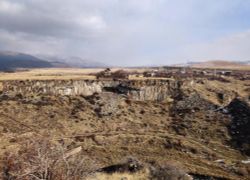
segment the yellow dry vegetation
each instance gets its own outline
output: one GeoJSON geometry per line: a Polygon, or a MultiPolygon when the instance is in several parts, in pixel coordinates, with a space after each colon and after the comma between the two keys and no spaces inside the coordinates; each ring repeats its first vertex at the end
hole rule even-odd
{"type": "MultiPolygon", "coordinates": [[[[227,95],[229,95],[233,98],[238,95],[239,95],[242,97],[248,97],[249,93],[250,92],[245,91],[244,87],[245,85],[248,81],[243,82],[232,78],[228,78],[228,80],[231,82],[226,83],[218,81],[214,81],[204,80],[206,82],[203,84],[195,83],[193,86],[194,90],[195,90],[204,98],[215,104],[221,104],[218,99],[217,92],[222,92],[227,95]],[[234,93],[234,94],[232,93],[233,91],[234,93]]],[[[230,100],[232,100],[232,99],[228,99],[228,101],[224,101],[225,104],[229,103],[230,100]]]]}
{"type": "MultiPolygon", "coordinates": [[[[91,75],[99,72],[105,70],[101,68],[86,68],[82,69],[78,68],[46,68],[44,69],[30,69],[26,71],[22,71],[11,73],[0,73],[0,81],[13,80],[68,80],[72,79],[76,80],[84,79],[93,80],[97,78],[93,75],[91,75]]],[[[142,73],[147,70],[149,70],[152,68],[122,68],[122,70],[129,72],[133,72],[142,73]]],[[[151,77],[147,78],[143,77],[131,77],[130,80],[137,80],[154,79],[165,80],[170,78],[163,78],[151,77]]],[[[114,72],[118,70],[121,70],[121,68],[112,68],[111,71],[114,72]]]]}
{"type": "Polygon", "coordinates": [[[149,179],[149,174],[148,172],[140,171],[142,172],[133,173],[135,174],[129,173],[115,173],[111,174],[99,173],[96,174],[91,177],[87,178],[87,180],[123,180],[121,179],[128,180],[144,180],[149,179]]]}
{"type": "Polygon", "coordinates": [[[53,68],[51,69],[34,69],[26,71],[10,73],[0,73],[0,80],[52,80],[56,79],[54,80],[81,79],[95,79],[95,76],[88,75],[88,74],[98,72],[102,70],[103,69],[78,69],[62,68],[56,69],[58,68],[53,68]]]}
{"type": "MultiPolygon", "coordinates": [[[[206,110],[191,111],[192,119],[187,115],[183,118],[177,118],[171,115],[173,111],[172,104],[173,98],[166,99],[166,102],[142,102],[126,100],[122,100],[118,104],[119,110],[107,116],[99,116],[96,112],[96,104],[91,104],[98,102],[93,97],[89,98],[78,96],[74,97],[37,95],[38,96],[9,98],[1,102],[0,115],[0,133],[1,131],[0,155],[6,152],[15,152],[23,143],[25,139],[32,139],[35,133],[43,138],[50,134],[49,139],[56,142],[61,141],[72,150],[72,148],[82,147],[82,152],[91,157],[95,157],[102,165],[101,167],[108,166],[119,163],[121,159],[129,155],[134,156],[144,162],[149,161],[154,161],[158,163],[165,164],[170,161],[177,162],[186,168],[188,172],[230,179],[243,179],[245,178],[223,167],[214,161],[222,159],[225,160],[223,166],[228,167],[236,166],[242,160],[246,160],[246,157],[237,150],[232,148],[224,143],[231,141],[227,128],[223,122],[228,119],[215,113],[212,117],[206,115],[211,112],[206,110]]],[[[218,98],[218,93],[222,92],[226,97],[222,103],[227,104],[235,91],[240,97],[249,97],[249,91],[246,91],[250,84],[249,80],[242,81],[230,78],[225,78],[230,82],[222,82],[215,80],[210,80],[205,79],[185,79],[183,90],[187,95],[196,92],[205,99],[216,104],[222,105],[218,98]]],[[[29,79],[90,79],[95,77],[86,74],[102,71],[104,69],[36,69],[25,72],[11,73],[0,73],[0,80],[29,79]]],[[[148,173],[143,171],[134,174],[124,173],[105,174],[101,173],[89,178],[89,180],[120,179],[134,180],[147,179],[148,173]]],[[[97,98],[103,98],[104,94],[97,98]]],[[[107,104],[113,101],[105,101],[107,104]]],[[[176,112],[175,116],[180,116],[176,112]]]]}

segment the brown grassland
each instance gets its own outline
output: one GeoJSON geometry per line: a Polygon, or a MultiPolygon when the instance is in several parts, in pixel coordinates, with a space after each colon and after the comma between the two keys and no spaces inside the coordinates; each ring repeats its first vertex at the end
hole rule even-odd
{"type": "MultiPolygon", "coordinates": [[[[37,95],[23,96],[19,94],[6,95],[0,94],[0,164],[2,178],[17,179],[88,179],[92,180],[117,179],[137,180],[142,179],[167,179],[189,179],[186,173],[206,178],[213,177],[219,179],[250,179],[250,164],[242,163],[248,159],[250,148],[250,142],[240,140],[250,138],[250,133],[241,127],[250,128],[248,108],[250,95],[250,80],[241,80],[231,77],[225,77],[229,82],[222,82],[218,80],[210,80],[206,78],[183,79],[183,84],[176,95],[168,98],[161,102],[149,101],[136,101],[115,93],[105,92],[87,97],[79,96],[71,96],[37,95]],[[105,167],[120,164],[128,157],[132,157],[136,159],[142,164],[144,168],[131,172],[126,170],[109,173],[99,170],[105,167]],[[235,135],[233,131],[239,131],[240,136],[235,135]],[[235,112],[239,114],[238,120],[235,116],[235,112]],[[236,125],[240,122],[246,122],[242,125],[236,125]],[[235,146],[238,142],[242,146],[235,146]],[[234,125],[237,129],[231,130],[234,125]]],[[[11,73],[0,73],[0,81],[17,80],[42,80],[95,79],[95,77],[87,74],[98,72],[103,69],[35,69],[30,71],[11,73]]],[[[136,71],[143,71],[146,69],[136,69],[136,71]]],[[[145,80],[145,78],[137,78],[137,80],[145,80]]]]}

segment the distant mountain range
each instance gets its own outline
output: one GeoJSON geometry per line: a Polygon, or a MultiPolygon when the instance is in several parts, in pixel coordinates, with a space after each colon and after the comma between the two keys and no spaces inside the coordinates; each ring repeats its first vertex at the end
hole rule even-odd
{"type": "Polygon", "coordinates": [[[250,60],[248,61],[241,61],[240,63],[244,65],[250,65],[250,60]]]}
{"type": "Polygon", "coordinates": [[[42,58],[48,61],[49,62],[58,62],[62,63],[71,67],[86,68],[94,68],[103,67],[107,67],[107,65],[103,63],[98,62],[85,59],[78,57],[63,57],[47,56],[39,56],[42,58]]]}
{"type": "Polygon", "coordinates": [[[69,68],[67,67],[85,68],[106,67],[106,65],[101,63],[82,59],[78,57],[64,58],[55,57],[41,56],[37,57],[32,55],[22,53],[14,52],[6,52],[0,51],[0,71],[10,71],[22,68],[22,69],[29,68],[69,68]]]}
{"type": "Polygon", "coordinates": [[[178,64],[174,66],[177,66],[189,67],[204,68],[250,68],[250,61],[235,61],[219,60],[212,60],[208,61],[194,62],[190,62],[192,61],[182,64],[178,64]]]}
{"type": "MultiPolygon", "coordinates": [[[[77,68],[101,68],[106,67],[108,66],[102,63],[84,59],[79,57],[71,57],[67,58],[63,57],[43,56],[35,56],[27,54],[14,52],[6,52],[0,51],[0,71],[10,71],[22,68],[22,69],[37,68],[70,68],[68,67],[77,68]]],[[[190,62],[182,64],[173,65],[176,66],[186,67],[209,68],[249,68],[250,70],[250,60],[248,61],[237,61],[215,60],[211,60],[213,61],[191,62],[190,62]]]]}
{"type": "Polygon", "coordinates": [[[3,71],[13,70],[19,68],[48,68],[53,67],[53,64],[51,63],[38,58],[27,54],[11,52],[0,52],[0,70],[3,71]]]}

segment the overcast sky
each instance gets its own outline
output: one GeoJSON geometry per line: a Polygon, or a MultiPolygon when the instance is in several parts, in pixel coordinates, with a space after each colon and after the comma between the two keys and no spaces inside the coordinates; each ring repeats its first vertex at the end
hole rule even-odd
{"type": "Polygon", "coordinates": [[[16,51],[28,53],[35,55],[68,56],[77,56],[91,60],[117,65],[149,65],[172,64],[190,61],[215,59],[238,60],[250,60],[250,0],[0,0],[0,50],[16,51]]]}

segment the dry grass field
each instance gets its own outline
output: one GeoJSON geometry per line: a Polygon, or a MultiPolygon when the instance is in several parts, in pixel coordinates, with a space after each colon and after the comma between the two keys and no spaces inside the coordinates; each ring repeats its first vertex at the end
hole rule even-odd
{"type": "Polygon", "coordinates": [[[56,79],[54,80],[69,79],[96,79],[94,78],[96,77],[87,75],[87,74],[91,73],[95,73],[100,71],[104,69],[78,69],[62,68],[58,68],[52,69],[54,68],[50,69],[32,69],[27,71],[10,73],[0,73],[0,80],[51,80],[56,79]]]}
{"type": "MultiPolygon", "coordinates": [[[[90,74],[97,73],[104,70],[105,69],[97,68],[86,68],[82,69],[72,68],[45,68],[43,69],[30,69],[26,71],[10,73],[6,73],[0,72],[0,81],[3,80],[51,80],[56,79],[54,80],[73,79],[95,79],[95,76],[88,75],[90,74]]],[[[143,72],[149,69],[144,68],[138,69],[123,68],[123,70],[130,72],[135,72],[133,71],[139,72],[143,72]]],[[[122,69],[120,68],[112,68],[112,72],[122,69]]]]}
{"type": "MultiPolygon", "coordinates": [[[[7,80],[58,80],[83,79],[88,79],[92,80],[97,78],[96,77],[89,74],[94,74],[102,71],[106,69],[104,68],[53,68],[46,68],[42,69],[28,69],[25,71],[20,71],[9,73],[0,72],[0,81],[7,80]]],[[[224,68],[235,70],[245,70],[250,71],[250,66],[221,66],[223,65],[211,67],[205,65],[196,66],[198,67],[196,68],[220,69],[226,69],[224,68]]],[[[136,72],[138,73],[142,73],[146,71],[151,71],[155,69],[153,68],[112,68],[111,71],[114,72],[119,70],[123,70],[130,73],[136,72]]],[[[130,79],[137,80],[142,80],[146,78],[141,77],[133,77],[130,79]]],[[[165,79],[167,78],[155,77],[149,77],[145,79],[165,79]]],[[[194,67],[196,67],[195,64],[194,67]]]]}
{"type": "MultiPolygon", "coordinates": [[[[68,179],[71,172],[75,179],[87,178],[91,180],[126,179],[149,179],[153,176],[157,177],[166,176],[174,178],[178,175],[189,179],[186,173],[199,177],[236,180],[241,179],[249,179],[250,171],[250,164],[242,163],[248,160],[250,147],[248,140],[250,136],[248,129],[250,128],[249,113],[250,81],[229,77],[224,79],[194,78],[177,79],[184,82],[171,96],[162,101],[137,101],[116,92],[104,92],[86,97],[80,96],[33,94],[25,96],[21,94],[0,94],[0,163],[0,169],[4,170],[0,176],[17,177],[21,176],[29,179],[31,175],[37,175],[41,178],[45,172],[50,172],[58,179],[68,179]],[[100,169],[118,164],[128,157],[137,158],[144,168],[133,173],[127,170],[123,172],[117,171],[112,173],[100,172],[100,169]],[[68,159],[64,156],[80,148],[80,149],[68,159]],[[52,164],[55,159],[59,161],[56,167],[52,164]],[[33,167],[37,167],[35,174],[30,171],[33,167]],[[40,165],[45,163],[49,167],[45,169],[40,165]],[[169,169],[169,164],[175,167],[169,169]],[[47,145],[52,143],[52,147],[47,145]],[[6,176],[6,166],[8,170],[6,176]]],[[[87,74],[101,71],[103,69],[35,69],[30,71],[13,73],[1,73],[0,81],[17,80],[28,80],[95,79],[87,74]]],[[[145,78],[137,78],[138,82],[145,78]]]]}

